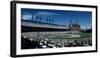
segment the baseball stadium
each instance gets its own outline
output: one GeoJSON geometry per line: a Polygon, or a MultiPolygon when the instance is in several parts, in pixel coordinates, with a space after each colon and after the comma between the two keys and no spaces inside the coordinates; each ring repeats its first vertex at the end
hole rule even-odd
{"type": "Polygon", "coordinates": [[[32,49],[49,48],[55,48],[72,47],[81,47],[92,46],[92,29],[91,24],[92,26],[91,19],[91,12],[85,12],[77,11],[73,11],[57,10],[48,10],[44,9],[46,10],[40,9],[28,9],[22,8],[21,11],[21,49],[32,49]]]}

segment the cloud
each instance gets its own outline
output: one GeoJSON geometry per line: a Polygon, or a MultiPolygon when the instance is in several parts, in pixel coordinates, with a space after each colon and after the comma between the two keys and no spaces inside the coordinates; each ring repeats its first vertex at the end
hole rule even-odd
{"type": "Polygon", "coordinates": [[[41,16],[39,15],[44,16],[62,16],[62,14],[59,14],[50,12],[40,11],[41,12],[37,12],[37,13],[33,15],[27,12],[24,12],[22,15],[22,19],[27,20],[31,20],[32,19],[32,15],[35,20],[36,16],[41,16]]]}
{"type": "Polygon", "coordinates": [[[91,26],[87,25],[85,26],[81,26],[81,29],[91,29],[91,26]]]}
{"type": "Polygon", "coordinates": [[[41,11],[42,12],[38,12],[34,15],[43,15],[48,16],[52,16],[57,15],[55,16],[60,16],[62,14],[53,13],[49,12],[45,12],[41,11]]]}
{"type": "Polygon", "coordinates": [[[23,14],[22,17],[23,18],[21,19],[28,20],[32,19],[32,15],[30,14],[23,14]]]}

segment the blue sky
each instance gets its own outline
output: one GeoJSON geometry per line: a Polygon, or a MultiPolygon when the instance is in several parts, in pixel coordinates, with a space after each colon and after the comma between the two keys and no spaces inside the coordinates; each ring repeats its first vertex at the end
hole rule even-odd
{"type": "MultiPolygon", "coordinates": [[[[76,22],[78,19],[78,21],[82,28],[87,26],[90,27],[92,26],[92,12],[83,11],[79,11],[65,10],[55,10],[41,9],[34,9],[22,8],[21,11],[22,19],[27,20],[32,20],[32,15],[35,19],[35,16],[41,16],[42,18],[41,22],[42,20],[42,22],[46,22],[46,19],[49,18],[54,20],[54,24],[67,25],[69,24],[72,19],[72,22],[76,22]]],[[[33,20],[35,20],[34,18],[33,20]]]]}

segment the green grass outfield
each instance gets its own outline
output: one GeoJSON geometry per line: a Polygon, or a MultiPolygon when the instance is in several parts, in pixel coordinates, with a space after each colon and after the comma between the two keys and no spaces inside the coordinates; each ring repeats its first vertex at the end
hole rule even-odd
{"type": "Polygon", "coordinates": [[[83,33],[73,34],[69,33],[65,33],[63,34],[51,34],[47,35],[47,38],[52,39],[79,39],[92,37],[92,33],[83,33]]]}

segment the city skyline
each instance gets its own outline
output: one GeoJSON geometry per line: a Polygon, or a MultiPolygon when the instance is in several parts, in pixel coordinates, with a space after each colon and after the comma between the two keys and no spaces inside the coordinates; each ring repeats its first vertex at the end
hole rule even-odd
{"type": "Polygon", "coordinates": [[[42,22],[46,22],[46,20],[47,18],[52,19],[53,19],[54,23],[55,24],[66,25],[70,24],[70,21],[73,21],[73,23],[77,21],[78,21],[79,25],[80,23],[81,28],[85,28],[86,27],[91,28],[92,24],[92,12],[83,11],[79,11],[65,10],[55,10],[41,9],[33,9],[23,8],[22,7],[21,12],[22,19],[27,20],[33,20],[32,17],[32,15],[34,19],[36,16],[41,16],[42,18],[41,22],[42,20],[42,22]]]}

